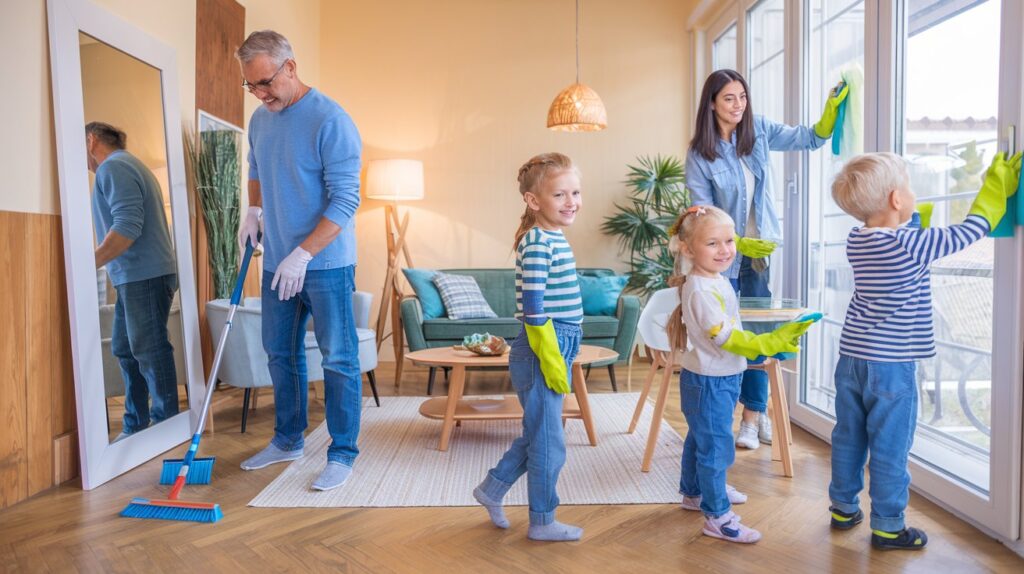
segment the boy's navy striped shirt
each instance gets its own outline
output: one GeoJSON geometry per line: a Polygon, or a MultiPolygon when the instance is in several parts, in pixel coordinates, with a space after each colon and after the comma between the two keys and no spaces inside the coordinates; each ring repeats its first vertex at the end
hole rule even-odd
{"type": "Polygon", "coordinates": [[[543,324],[548,317],[561,322],[581,323],[583,319],[583,309],[574,256],[569,244],[561,232],[544,230],[535,226],[529,230],[519,242],[516,260],[516,317],[533,324],[543,324]]]}
{"type": "Polygon", "coordinates": [[[949,227],[924,229],[910,225],[896,229],[882,228],[854,228],[848,236],[847,255],[853,270],[855,288],[847,313],[840,340],[840,354],[868,360],[893,362],[928,358],[935,355],[929,264],[936,260],[962,250],[983,237],[989,230],[988,222],[980,216],[970,214],[963,223],[949,227]]]}

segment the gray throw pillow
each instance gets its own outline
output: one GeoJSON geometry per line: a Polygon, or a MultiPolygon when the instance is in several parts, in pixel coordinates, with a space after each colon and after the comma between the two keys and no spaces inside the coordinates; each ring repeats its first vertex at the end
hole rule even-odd
{"type": "Polygon", "coordinates": [[[497,316],[486,301],[475,279],[471,276],[447,274],[438,272],[433,278],[433,282],[438,288],[449,318],[455,320],[481,318],[496,318],[497,316]]]}

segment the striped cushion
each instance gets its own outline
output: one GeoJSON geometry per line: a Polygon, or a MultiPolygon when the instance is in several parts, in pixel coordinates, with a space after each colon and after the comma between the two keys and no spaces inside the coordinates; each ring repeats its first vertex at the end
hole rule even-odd
{"type": "Polygon", "coordinates": [[[486,301],[475,279],[469,276],[447,274],[438,272],[432,280],[439,290],[446,309],[448,318],[456,320],[480,318],[496,318],[497,316],[486,301]]]}

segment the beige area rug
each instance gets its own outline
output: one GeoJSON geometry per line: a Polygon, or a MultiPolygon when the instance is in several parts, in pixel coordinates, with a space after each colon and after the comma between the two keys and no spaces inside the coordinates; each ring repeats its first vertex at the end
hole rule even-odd
{"type": "MultiPolygon", "coordinates": [[[[364,404],[359,456],[352,475],[344,487],[325,492],[312,491],[309,486],[325,465],[329,437],[325,422],[306,438],[306,456],[292,464],[248,504],[257,507],[373,507],[474,506],[472,491],[499,459],[514,438],[520,435],[520,420],[497,421],[466,421],[454,430],[448,452],[437,451],[442,421],[424,418],[417,411],[424,397],[382,397],[380,409],[369,402],[364,404]]],[[[570,419],[566,425],[567,462],[559,478],[558,491],[562,505],[675,503],[682,499],[678,492],[682,438],[663,420],[657,448],[650,473],[640,472],[653,406],[648,403],[635,433],[625,434],[639,393],[593,394],[589,395],[599,445],[590,447],[582,420],[570,419]]],[[[506,505],[523,505],[527,503],[525,474],[508,493],[506,505]]]]}

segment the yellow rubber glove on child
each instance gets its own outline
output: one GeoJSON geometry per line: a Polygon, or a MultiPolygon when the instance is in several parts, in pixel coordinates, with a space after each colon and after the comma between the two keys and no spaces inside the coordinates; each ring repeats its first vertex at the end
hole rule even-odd
{"type": "Polygon", "coordinates": [[[916,210],[919,215],[921,229],[926,229],[930,228],[930,222],[934,208],[934,203],[930,202],[923,202],[916,205],[916,210]]]}
{"type": "Polygon", "coordinates": [[[822,138],[827,138],[831,136],[833,132],[837,118],[839,106],[847,97],[850,88],[841,80],[830,92],[820,119],[814,126],[814,130],[817,135],[822,138]]]}
{"type": "Polygon", "coordinates": [[[734,238],[736,246],[736,250],[741,254],[750,258],[762,258],[770,256],[778,245],[774,241],[745,237],[739,237],[737,234],[734,238]]]}
{"type": "Polygon", "coordinates": [[[970,209],[969,214],[979,215],[987,220],[992,230],[996,227],[1006,212],[1006,200],[1016,192],[1020,175],[1022,160],[1022,154],[1018,153],[1007,160],[1004,153],[1000,152],[996,154],[985,176],[983,184],[970,209]]]}
{"type": "Polygon", "coordinates": [[[540,368],[547,385],[552,391],[562,394],[568,394],[570,389],[566,364],[559,347],[552,320],[548,319],[543,325],[537,326],[524,323],[525,329],[530,346],[540,362],[540,368]]]}
{"type": "Polygon", "coordinates": [[[723,349],[751,360],[755,360],[760,356],[770,357],[782,353],[795,353],[799,352],[798,340],[810,327],[823,316],[819,312],[804,316],[796,321],[786,323],[769,333],[757,334],[737,329],[733,330],[728,339],[722,346],[723,349]]]}

